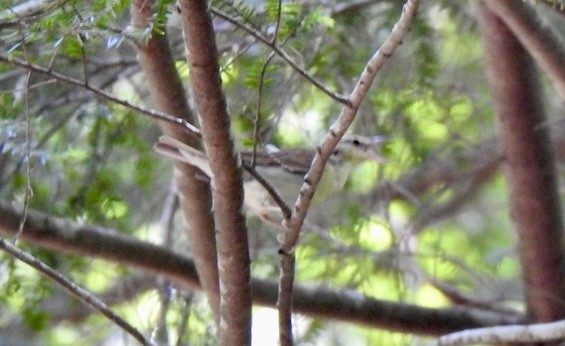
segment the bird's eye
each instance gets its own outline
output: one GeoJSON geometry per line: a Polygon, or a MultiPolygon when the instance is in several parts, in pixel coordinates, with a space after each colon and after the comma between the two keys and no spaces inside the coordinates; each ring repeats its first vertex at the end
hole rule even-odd
{"type": "Polygon", "coordinates": [[[354,146],[359,146],[361,144],[359,140],[355,139],[354,140],[353,138],[352,143],[354,146]]]}
{"type": "Polygon", "coordinates": [[[334,156],[336,156],[340,154],[340,150],[337,149],[333,151],[332,154],[334,156]]]}

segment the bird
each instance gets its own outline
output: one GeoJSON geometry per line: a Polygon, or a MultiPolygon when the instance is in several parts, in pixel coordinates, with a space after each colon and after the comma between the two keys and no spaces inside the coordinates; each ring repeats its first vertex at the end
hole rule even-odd
{"type": "MultiPolygon", "coordinates": [[[[299,149],[281,150],[272,148],[268,150],[244,151],[240,153],[241,160],[245,166],[250,167],[274,189],[287,206],[295,201],[315,155],[315,149],[299,149]]],[[[384,136],[373,136],[345,135],[337,145],[331,154],[326,165],[323,175],[317,187],[311,204],[318,204],[333,195],[342,191],[348,179],[358,165],[367,161],[372,161],[378,163],[387,163],[386,159],[381,155],[380,150],[381,144],[389,139],[384,136]]],[[[247,171],[244,175],[244,202],[247,210],[269,223],[280,224],[283,214],[280,206],[261,182],[254,178],[252,174],[247,171]]],[[[167,157],[189,164],[198,168],[203,172],[206,179],[210,179],[213,175],[206,154],[170,136],[160,136],[154,147],[155,151],[167,157]]]]}

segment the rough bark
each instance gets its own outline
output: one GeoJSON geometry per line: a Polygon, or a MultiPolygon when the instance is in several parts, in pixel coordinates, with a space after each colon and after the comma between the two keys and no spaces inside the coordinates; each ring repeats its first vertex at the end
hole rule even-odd
{"type": "Polygon", "coordinates": [[[218,251],[218,261],[220,284],[220,345],[246,345],[251,343],[251,306],[250,263],[246,222],[242,211],[243,203],[243,188],[241,164],[235,152],[230,126],[230,121],[222,89],[215,36],[207,2],[203,0],[186,0],[179,1],[189,65],[191,86],[193,91],[206,152],[212,173],[214,213],[217,229],[216,240],[218,251]]]}
{"type": "MultiPolygon", "coordinates": [[[[187,226],[187,235],[198,273],[212,309],[218,322],[220,300],[216,248],[214,231],[215,229],[213,216],[211,210],[211,196],[209,184],[199,179],[194,179],[199,170],[192,166],[175,161],[176,175],[176,184],[181,203],[181,207],[187,226]]],[[[153,32],[145,44],[140,43],[137,48],[137,57],[147,81],[146,85],[148,89],[155,108],[162,111],[185,119],[194,125],[196,119],[187,102],[187,94],[182,84],[174,63],[166,35],[153,32]]],[[[137,0],[132,3],[131,9],[133,25],[138,28],[144,28],[148,26],[153,15],[153,1],[137,0]]],[[[171,136],[197,148],[200,146],[199,140],[189,136],[179,127],[169,123],[161,122],[160,126],[164,134],[171,136]]],[[[158,28],[164,32],[166,28],[158,28]]]]}
{"type": "Polygon", "coordinates": [[[500,136],[509,193],[509,205],[517,236],[519,253],[525,285],[527,307],[532,321],[545,322],[563,318],[565,314],[565,270],[562,217],[555,174],[554,159],[546,126],[541,126],[545,120],[536,73],[531,59],[521,44],[501,19],[496,16],[481,0],[478,7],[479,22],[482,30],[487,66],[488,78],[492,91],[494,105],[498,120],[500,136]]]}

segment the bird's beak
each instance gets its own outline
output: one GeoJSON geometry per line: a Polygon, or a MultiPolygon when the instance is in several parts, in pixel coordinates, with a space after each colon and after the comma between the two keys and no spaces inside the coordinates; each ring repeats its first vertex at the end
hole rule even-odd
{"type": "Polygon", "coordinates": [[[390,137],[382,135],[379,135],[371,137],[371,145],[373,150],[369,150],[370,156],[369,158],[377,163],[385,164],[390,163],[390,162],[383,157],[380,153],[380,152],[379,148],[381,144],[390,140],[390,137]]]}
{"type": "Polygon", "coordinates": [[[384,142],[386,142],[390,140],[390,137],[382,135],[377,135],[379,136],[375,136],[371,137],[372,143],[374,145],[379,145],[384,142]]]}

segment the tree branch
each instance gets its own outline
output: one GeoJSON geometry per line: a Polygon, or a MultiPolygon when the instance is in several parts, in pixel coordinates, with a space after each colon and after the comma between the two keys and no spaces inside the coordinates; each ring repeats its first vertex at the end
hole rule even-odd
{"type": "Polygon", "coordinates": [[[325,94],[336,101],[342,104],[348,104],[348,99],[344,96],[332,91],[327,88],[319,81],[302,68],[280,47],[272,40],[268,38],[252,27],[244,23],[242,23],[228,14],[218,9],[212,7],[210,11],[217,16],[229,22],[243,30],[267,46],[280,57],[300,75],[325,94]]]}
{"type": "Polygon", "coordinates": [[[144,108],[133,104],[126,100],[120,99],[105,91],[89,84],[82,80],[54,71],[49,68],[39,65],[14,57],[4,55],[0,55],[0,61],[9,64],[19,66],[31,71],[51,77],[63,82],[83,88],[90,91],[108,101],[119,104],[125,107],[158,120],[171,123],[184,129],[189,134],[198,137],[200,136],[200,131],[192,125],[182,118],[164,113],[156,110],[144,108]]]}
{"type": "MultiPolygon", "coordinates": [[[[444,309],[421,308],[415,305],[384,301],[365,296],[353,291],[344,291],[319,288],[308,288],[299,285],[294,288],[292,311],[314,317],[345,321],[371,327],[424,335],[439,335],[466,329],[523,323],[524,318],[520,316],[511,316],[473,309],[450,308],[444,309]]],[[[86,225],[52,216],[30,209],[20,239],[43,248],[78,255],[102,259],[141,269],[147,272],[165,276],[183,287],[191,289],[201,289],[200,283],[193,261],[188,258],[165,249],[127,236],[117,231],[97,226],[86,225]]],[[[254,303],[275,308],[277,297],[277,282],[252,278],[251,283],[254,303]]],[[[16,234],[22,213],[5,201],[0,201],[0,233],[10,237],[16,234]]]]}
{"type": "Polygon", "coordinates": [[[369,89],[377,73],[403,40],[409,30],[411,21],[415,14],[420,0],[408,0],[404,6],[402,15],[389,36],[368,62],[346,104],[337,120],[331,127],[322,145],[318,148],[309,171],[306,175],[292,214],[290,219],[283,220],[284,231],[279,238],[281,243],[280,250],[280,277],[278,302],[279,312],[279,326],[291,326],[291,309],[293,293],[294,269],[295,256],[294,251],[297,245],[302,227],[312,199],[323,172],[328,159],[338,143],[355,118],[357,111],[369,89]]]}
{"type": "Polygon", "coordinates": [[[357,111],[363,99],[367,93],[375,76],[400,44],[409,30],[409,26],[419,4],[419,0],[410,0],[404,5],[402,15],[389,36],[368,62],[349,98],[348,105],[344,107],[338,119],[332,125],[322,145],[318,148],[310,169],[307,174],[294,208],[292,216],[285,224],[286,229],[281,246],[281,251],[288,254],[292,253],[298,241],[300,231],[316,188],[319,182],[328,159],[337,144],[341,139],[354,119],[357,111]]]}
{"type": "Polygon", "coordinates": [[[181,0],[179,2],[190,73],[190,80],[198,114],[204,143],[212,174],[214,212],[217,229],[216,237],[220,286],[220,307],[219,340],[220,345],[247,345],[251,343],[251,310],[250,263],[247,228],[243,211],[243,187],[241,161],[235,152],[227,107],[221,84],[220,69],[214,31],[207,0],[181,0]]]}
{"type": "Polygon", "coordinates": [[[443,336],[438,339],[438,346],[458,346],[470,344],[501,344],[524,343],[536,343],[561,340],[565,337],[565,320],[551,323],[529,325],[501,326],[462,331],[443,336]]]}
{"type": "Polygon", "coordinates": [[[75,296],[82,302],[90,306],[101,313],[107,318],[133,337],[143,345],[153,345],[139,330],[131,325],[125,320],[113,312],[106,304],[91,293],[76,284],[57,271],[38,259],[8,242],[4,239],[0,238],[0,248],[14,257],[27,264],[63,287],[66,291],[75,296]]]}
{"type": "MultiPolygon", "coordinates": [[[[195,178],[199,173],[198,168],[175,160],[175,178],[177,191],[180,197],[182,213],[187,224],[186,232],[199,276],[203,287],[207,294],[208,300],[216,319],[219,324],[220,306],[219,277],[218,273],[214,218],[211,210],[212,206],[212,199],[209,183],[195,178]]],[[[166,28],[156,28],[147,42],[137,45],[137,57],[147,80],[146,84],[151,96],[153,103],[157,109],[169,114],[176,114],[183,119],[192,124],[196,124],[196,118],[188,104],[187,95],[176,68],[174,59],[171,52],[166,33],[166,28]],[[161,34],[156,30],[162,30],[161,34]]],[[[150,26],[150,21],[155,15],[153,9],[154,1],[137,0],[132,2],[131,9],[133,27],[142,29],[150,26]]],[[[166,122],[158,121],[163,133],[191,146],[200,149],[202,145],[198,139],[188,135],[177,126],[166,122]]]]}

